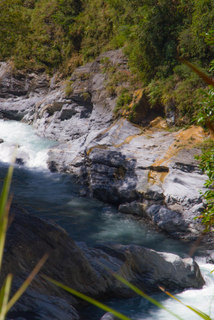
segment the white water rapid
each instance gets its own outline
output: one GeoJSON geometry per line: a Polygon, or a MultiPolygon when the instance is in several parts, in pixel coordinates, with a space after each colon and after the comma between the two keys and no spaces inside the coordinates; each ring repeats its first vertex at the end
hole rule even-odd
{"type": "Polygon", "coordinates": [[[3,139],[3,143],[0,144],[0,160],[7,163],[11,162],[15,152],[16,158],[23,159],[25,166],[31,168],[47,168],[47,153],[50,147],[51,147],[57,143],[37,136],[33,128],[26,124],[20,122],[14,121],[8,121],[0,120],[0,138],[3,139]]]}
{"type": "MultiPolygon", "coordinates": [[[[175,295],[177,298],[185,304],[200,310],[208,315],[213,319],[214,313],[214,274],[211,274],[211,271],[214,270],[214,265],[205,263],[204,259],[198,258],[196,260],[200,267],[203,276],[206,283],[204,287],[200,290],[192,289],[186,290],[179,294],[175,295]]],[[[178,302],[170,298],[162,302],[165,307],[172,311],[176,314],[181,318],[185,320],[198,320],[203,319],[192,311],[178,302]]],[[[167,313],[166,311],[162,310],[155,309],[150,312],[148,316],[140,316],[135,319],[138,320],[173,320],[177,318],[167,313]]]]}

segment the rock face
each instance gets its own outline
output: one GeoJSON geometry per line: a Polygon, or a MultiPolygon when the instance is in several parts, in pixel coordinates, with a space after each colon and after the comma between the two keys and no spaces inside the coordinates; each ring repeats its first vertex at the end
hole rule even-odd
{"type": "Polygon", "coordinates": [[[4,118],[15,120],[21,120],[27,113],[29,117],[34,111],[34,109],[38,101],[48,92],[49,88],[49,80],[46,75],[26,74],[22,72],[18,72],[14,73],[12,65],[4,62],[0,62],[0,116],[4,118]]]}
{"type": "MultiPolygon", "coordinates": [[[[105,298],[110,297],[131,297],[133,293],[111,275],[112,271],[117,272],[125,278],[147,292],[157,291],[159,284],[171,290],[193,287],[198,288],[203,287],[204,281],[197,265],[191,258],[183,259],[173,254],[163,253],[137,246],[129,246],[117,245],[92,248],[83,243],[76,244],[69,238],[65,232],[58,227],[45,222],[37,218],[13,208],[13,221],[8,231],[3,267],[1,274],[1,282],[9,272],[14,274],[13,290],[17,289],[44,253],[48,253],[49,257],[42,269],[42,273],[63,283],[79,291],[94,297],[105,298]]],[[[40,272],[28,290],[13,308],[10,314],[11,319],[21,316],[25,319],[30,313],[33,319],[63,319],[74,320],[79,319],[75,307],[78,303],[76,299],[62,290],[44,280],[40,272]]]]}
{"type": "MultiPolygon", "coordinates": [[[[121,212],[138,215],[147,219],[161,230],[176,238],[190,240],[196,239],[203,229],[199,221],[192,219],[200,214],[204,206],[199,191],[204,191],[204,184],[206,177],[200,171],[194,156],[200,152],[195,146],[205,138],[205,134],[201,128],[194,127],[176,132],[170,132],[166,130],[167,126],[163,119],[157,118],[150,122],[150,128],[137,126],[124,119],[115,119],[113,111],[115,107],[117,98],[116,94],[109,91],[109,79],[111,75],[106,69],[106,60],[117,70],[124,73],[128,71],[127,61],[120,50],[106,52],[94,61],[76,69],[66,84],[56,81],[56,76],[49,80],[43,75],[12,75],[10,67],[6,63],[1,63],[0,74],[0,88],[2,92],[0,99],[0,111],[3,117],[20,119],[34,125],[40,135],[59,141],[59,145],[50,150],[48,164],[51,171],[65,172],[73,175],[82,186],[82,194],[88,194],[101,200],[118,206],[121,212]]],[[[148,102],[143,98],[139,112],[151,121],[155,116],[149,113],[148,102]],[[145,102],[145,110],[142,108],[145,102]]],[[[122,79],[114,86],[127,88],[127,80],[122,79]]]]}
{"type": "MultiPolygon", "coordinates": [[[[193,219],[203,211],[204,205],[199,192],[204,190],[205,177],[198,168],[198,164],[194,157],[200,151],[195,148],[190,149],[188,145],[183,148],[174,146],[179,133],[170,133],[163,130],[150,129],[143,132],[122,118],[90,140],[90,136],[84,141],[80,138],[71,143],[69,142],[49,152],[49,169],[67,172],[77,177],[79,182],[83,184],[91,195],[103,201],[118,205],[121,212],[135,214],[146,218],[173,237],[191,240],[196,239],[202,230],[200,222],[193,219]]],[[[205,136],[198,128],[200,137],[205,136]]],[[[197,128],[192,127],[193,134],[197,128]]]]}

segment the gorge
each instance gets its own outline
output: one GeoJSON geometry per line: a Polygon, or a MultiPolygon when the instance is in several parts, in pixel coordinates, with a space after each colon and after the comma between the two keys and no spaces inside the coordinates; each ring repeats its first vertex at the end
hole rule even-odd
{"type": "MultiPolygon", "coordinates": [[[[196,264],[187,256],[203,230],[199,220],[193,218],[199,215],[204,206],[199,190],[204,190],[205,177],[200,170],[194,156],[200,153],[199,145],[208,135],[199,127],[192,127],[173,132],[167,131],[167,122],[173,121],[173,113],[166,114],[166,120],[161,119],[162,111],[158,108],[151,110],[143,92],[136,92],[136,120],[134,124],[123,118],[115,118],[114,111],[117,98],[107,90],[109,73],[102,69],[107,58],[119,71],[128,71],[127,61],[120,50],[106,52],[94,61],[76,69],[69,80],[70,90],[68,91],[64,82],[57,80],[58,74],[51,78],[43,74],[13,74],[10,64],[1,63],[0,74],[0,113],[3,120],[0,120],[1,161],[9,163],[14,145],[18,145],[16,166],[13,185],[15,204],[12,210],[17,217],[17,225],[9,229],[8,265],[13,265],[14,255],[22,263],[19,271],[14,268],[14,274],[18,273],[18,284],[35,259],[25,246],[27,241],[38,242],[38,248],[45,247],[46,241],[58,252],[51,260],[64,261],[66,266],[72,265],[76,273],[73,277],[69,268],[59,275],[60,265],[48,266],[51,274],[87,293],[104,298],[131,297],[130,293],[106,275],[99,263],[101,261],[112,270],[124,268],[123,276],[152,293],[159,283],[171,289],[200,288],[204,283],[196,264]],[[157,253],[143,247],[165,252],[178,253],[184,259],[165,253],[157,253]],[[15,243],[14,233],[20,242],[21,251],[11,245],[15,243]],[[20,235],[25,234],[24,224],[31,231],[27,240],[20,235]],[[31,218],[29,214],[48,220],[48,223],[31,218]],[[186,273],[186,278],[179,278],[179,273],[186,273]],[[66,232],[57,227],[55,222],[64,228],[66,232]],[[36,232],[44,227],[43,235],[36,232]],[[82,274],[77,266],[84,266],[82,274]],[[23,209],[29,212],[21,217],[23,209]],[[157,266],[152,264],[162,258],[157,266]],[[151,266],[157,276],[151,274],[151,266]],[[70,253],[67,257],[63,247],[70,253]],[[69,239],[67,232],[76,243],[69,239]],[[170,273],[164,276],[164,270],[170,273]],[[34,232],[34,224],[38,226],[34,232]]],[[[78,303],[65,295],[52,288],[41,289],[37,282],[31,291],[19,304],[11,317],[18,319],[55,319],[75,319],[79,319],[76,311],[69,307],[70,303],[78,308],[78,303]]],[[[206,272],[206,285],[203,289],[203,304],[199,290],[192,290],[191,295],[195,301],[200,301],[207,310],[208,298],[211,294],[212,278],[208,275],[212,268],[213,256],[213,238],[211,234],[204,237],[195,255],[200,255],[199,264],[206,272]]],[[[134,319],[172,319],[158,311],[146,306],[137,298],[132,298],[133,310],[128,314],[134,319]]],[[[95,310],[85,315],[80,313],[82,319],[95,319],[95,310]]],[[[7,166],[2,163],[2,179],[5,174],[7,166]]],[[[126,310],[126,302],[121,301],[121,308],[126,310]]],[[[189,298],[189,290],[180,295],[189,298]]],[[[119,84],[126,87],[127,78],[119,84]]],[[[185,319],[191,319],[191,313],[189,317],[185,312],[185,319]]]]}

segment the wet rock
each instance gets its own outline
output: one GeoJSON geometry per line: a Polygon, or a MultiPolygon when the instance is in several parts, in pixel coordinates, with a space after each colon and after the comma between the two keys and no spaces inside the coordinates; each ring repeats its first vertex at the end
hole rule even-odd
{"type": "Polygon", "coordinates": [[[182,238],[181,234],[184,237],[188,230],[188,224],[182,216],[182,214],[178,212],[170,210],[167,207],[153,204],[145,211],[148,216],[154,223],[156,225],[161,229],[167,232],[175,237],[182,238]]]}
{"type": "Polygon", "coordinates": [[[27,161],[28,162],[30,158],[28,153],[19,149],[20,147],[21,146],[16,146],[13,148],[17,151],[14,152],[16,152],[16,157],[15,162],[16,164],[21,166],[26,165],[27,161]],[[17,150],[16,149],[17,147],[17,150]]]}
{"type": "MultiPolygon", "coordinates": [[[[186,258],[182,259],[178,256],[170,253],[159,252],[136,245],[100,245],[93,249],[82,248],[93,267],[104,275],[106,274],[106,267],[114,272],[119,272],[120,275],[143,290],[150,293],[159,291],[159,286],[162,286],[171,290],[181,289],[191,287],[200,288],[204,285],[204,281],[201,275],[198,265],[190,258],[186,258]]],[[[119,282],[112,282],[111,287],[118,296],[127,296],[134,293],[129,289],[125,288],[123,284],[119,282]]],[[[109,282],[112,277],[109,276],[109,282]]]]}
{"type": "Polygon", "coordinates": [[[16,158],[15,161],[16,164],[19,165],[23,166],[25,163],[23,159],[21,158],[16,158]]]}
{"type": "Polygon", "coordinates": [[[118,320],[118,318],[112,314],[108,312],[109,313],[105,313],[100,319],[101,320],[118,320]]]}
{"type": "Polygon", "coordinates": [[[163,189],[157,185],[155,183],[154,185],[148,186],[148,188],[145,193],[144,196],[145,199],[151,200],[160,201],[164,200],[164,196],[163,189]]]}
{"type": "Polygon", "coordinates": [[[40,294],[36,290],[28,289],[27,294],[23,295],[14,306],[12,310],[8,315],[8,320],[19,320],[17,319],[28,320],[29,318],[32,320],[36,319],[47,320],[79,320],[79,316],[75,308],[63,298],[52,296],[40,294]]]}
{"type": "Polygon", "coordinates": [[[134,170],[135,165],[135,161],[127,161],[125,156],[121,153],[115,150],[116,151],[103,150],[98,148],[94,148],[88,156],[88,158],[90,169],[90,173],[89,180],[90,186],[93,196],[105,202],[116,204],[119,204],[126,201],[131,201],[135,200],[138,196],[135,190],[136,182],[136,176],[134,170]]]}
{"type": "MultiPolygon", "coordinates": [[[[35,264],[46,252],[50,257],[43,268],[43,272],[47,275],[54,277],[60,281],[64,281],[69,285],[78,290],[90,294],[97,292],[101,289],[102,281],[98,284],[98,279],[96,274],[81,251],[62,229],[57,226],[50,224],[30,215],[15,211],[13,211],[14,217],[13,222],[8,231],[8,237],[6,250],[7,252],[5,266],[7,263],[7,269],[3,272],[11,272],[22,278],[28,270],[32,270],[35,264]],[[19,261],[19,266],[16,265],[16,260],[19,261]],[[84,265],[84,273],[82,268],[84,265]]],[[[49,290],[49,293],[61,295],[58,289],[47,283],[46,282],[44,290],[43,285],[44,281],[40,278],[41,284],[41,293],[44,294],[45,290],[49,290]]],[[[39,281],[35,283],[35,287],[39,287],[39,281]]]]}
{"type": "Polygon", "coordinates": [[[143,203],[141,203],[137,201],[133,201],[133,202],[121,204],[118,208],[120,212],[124,213],[129,214],[140,216],[145,216],[145,211],[143,203]]]}
{"type": "MultiPolygon", "coordinates": [[[[49,257],[42,270],[43,273],[68,285],[82,292],[86,292],[90,295],[95,295],[100,291],[106,290],[101,288],[104,284],[103,280],[92,268],[82,252],[68,236],[61,229],[54,225],[48,224],[39,219],[13,208],[12,213],[13,221],[8,231],[7,238],[7,243],[5,251],[3,267],[1,274],[1,283],[8,273],[14,274],[13,291],[17,289],[44,254],[48,253],[49,257]]],[[[65,319],[74,320],[78,319],[77,311],[71,306],[76,304],[76,300],[72,296],[52,285],[43,279],[40,273],[19,302],[11,311],[15,314],[22,314],[31,312],[37,316],[36,318],[49,320],[56,319],[65,319]]]]}

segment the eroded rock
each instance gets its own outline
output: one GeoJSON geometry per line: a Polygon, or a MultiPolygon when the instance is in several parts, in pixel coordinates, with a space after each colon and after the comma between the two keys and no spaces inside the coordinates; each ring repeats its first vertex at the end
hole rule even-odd
{"type": "MultiPolygon", "coordinates": [[[[0,99],[0,112],[8,118],[21,119],[34,125],[39,135],[59,141],[59,145],[50,150],[49,154],[48,165],[51,171],[58,171],[67,173],[73,176],[82,187],[82,195],[88,194],[101,200],[119,206],[121,211],[132,214],[142,215],[173,237],[191,240],[199,236],[203,228],[198,220],[193,219],[201,214],[204,205],[199,191],[205,191],[204,184],[206,177],[200,170],[194,156],[201,152],[195,146],[207,136],[202,128],[193,126],[187,129],[169,133],[166,129],[166,121],[160,118],[157,105],[157,112],[158,118],[150,122],[150,128],[136,126],[124,119],[116,120],[113,113],[117,97],[109,92],[107,88],[109,73],[105,71],[103,60],[107,60],[119,71],[128,71],[127,60],[120,49],[107,52],[100,56],[96,60],[76,69],[69,80],[70,90],[66,91],[66,84],[62,82],[56,83],[56,75],[52,78],[49,85],[44,75],[21,75],[13,76],[7,64],[1,64],[0,75],[2,92],[6,93],[0,99]],[[26,95],[16,94],[16,89],[11,95],[13,84],[17,82],[17,87],[28,88],[26,95]],[[152,209],[159,206],[161,210],[152,209]]],[[[140,89],[139,102],[139,110],[144,110],[141,115],[150,120],[149,107],[144,92],[140,89]]],[[[120,82],[121,87],[127,83],[120,82]]],[[[144,123],[142,118],[139,123],[144,123]]]]}

